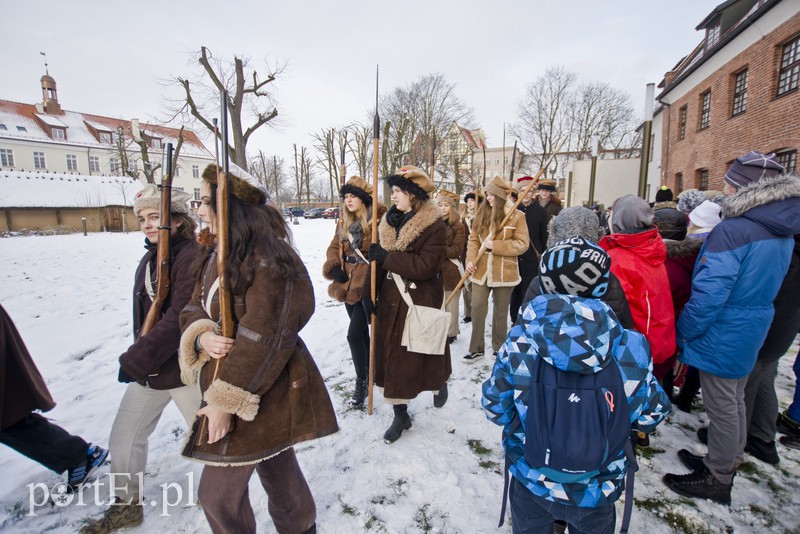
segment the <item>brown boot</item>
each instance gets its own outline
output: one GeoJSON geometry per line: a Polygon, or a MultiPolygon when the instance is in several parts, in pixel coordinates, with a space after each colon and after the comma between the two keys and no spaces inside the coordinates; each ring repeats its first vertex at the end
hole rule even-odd
{"type": "Polygon", "coordinates": [[[80,529],[80,534],[104,534],[114,532],[121,529],[134,527],[143,523],[143,508],[141,504],[123,504],[119,498],[115,498],[115,502],[109,507],[101,518],[89,522],[80,529]]]}

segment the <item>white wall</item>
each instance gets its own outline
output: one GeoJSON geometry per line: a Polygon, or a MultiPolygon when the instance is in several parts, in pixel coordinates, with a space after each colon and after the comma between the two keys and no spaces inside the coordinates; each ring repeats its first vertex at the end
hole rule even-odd
{"type": "MultiPolygon", "coordinates": [[[[629,159],[598,159],[597,164],[594,195],[594,202],[603,204],[608,208],[617,198],[626,194],[637,194],[640,158],[631,158],[629,159]]],[[[567,192],[567,206],[579,206],[588,200],[589,186],[591,171],[591,159],[573,161],[572,174],[572,190],[567,192]]]]}

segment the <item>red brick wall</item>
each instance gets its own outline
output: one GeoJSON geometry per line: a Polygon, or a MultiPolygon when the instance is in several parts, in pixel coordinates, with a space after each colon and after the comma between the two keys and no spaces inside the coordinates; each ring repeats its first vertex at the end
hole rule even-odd
{"type": "Polygon", "coordinates": [[[800,150],[800,89],[777,98],[777,84],[782,45],[800,33],[800,12],[718,70],[666,109],[669,115],[663,122],[662,163],[663,174],[662,179],[677,195],[679,191],[676,174],[683,173],[683,189],[698,187],[700,169],[709,169],[709,189],[721,190],[724,184],[723,177],[731,162],[737,157],[751,150],[767,152],[788,149],[800,150]],[[734,74],[748,68],[747,111],[732,117],[734,74]],[[710,127],[699,131],[701,99],[700,94],[711,89],[711,108],[710,127]],[[685,138],[678,141],[680,108],[687,105],[687,120],[685,138]]]}

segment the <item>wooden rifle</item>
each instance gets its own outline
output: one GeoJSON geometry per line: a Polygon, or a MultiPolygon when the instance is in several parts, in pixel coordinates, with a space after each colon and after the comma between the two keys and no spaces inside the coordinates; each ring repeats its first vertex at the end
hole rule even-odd
{"type": "Polygon", "coordinates": [[[140,332],[140,336],[144,336],[151,331],[162,315],[163,307],[169,294],[171,282],[170,277],[170,250],[171,224],[171,192],[173,176],[172,167],[173,145],[169,143],[165,143],[162,154],[162,179],[159,187],[161,195],[160,218],[158,229],[157,258],[156,265],[156,279],[157,287],[153,301],[140,332]]]}

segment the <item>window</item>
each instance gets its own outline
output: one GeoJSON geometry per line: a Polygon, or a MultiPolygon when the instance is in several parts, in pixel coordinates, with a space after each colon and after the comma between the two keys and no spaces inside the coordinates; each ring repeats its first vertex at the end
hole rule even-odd
{"type": "Polygon", "coordinates": [[[162,147],[162,140],[158,138],[152,138],[150,143],[150,147],[154,149],[160,150],[162,147]]]}
{"type": "Polygon", "coordinates": [[[680,141],[685,138],[686,131],[687,115],[687,106],[680,107],[679,116],[679,135],[678,137],[680,141]]]}
{"type": "Polygon", "coordinates": [[[59,128],[53,128],[51,129],[52,133],[52,138],[58,140],[66,140],[66,133],[65,129],[59,128]]]}
{"type": "Polygon", "coordinates": [[[113,174],[119,174],[120,172],[120,164],[118,159],[114,158],[113,158],[111,159],[110,160],[110,172],[113,174]]]}
{"type": "Polygon", "coordinates": [[[128,168],[130,172],[137,173],[138,171],[138,161],[129,161],[129,168],[128,168]]]}
{"type": "Polygon", "coordinates": [[[197,165],[193,165],[192,168],[192,177],[195,178],[199,178],[199,166],[197,165]]]}
{"type": "Polygon", "coordinates": [[[76,171],[78,170],[77,159],[76,155],[72,155],[68,154],[67,156],[66,154],[67,170],[70,171],[76,171]]]}
{"type": "Polygon", "coordinates": [[[797,151],[795,150],[791,150],[789,151],[779,152],[777,155],[777,160],[785,169],[785,173],[795,173],[797,169],[796,163],[797,151]]]}
{"type": "Polygon", "coordinates": [[[199,201],[200,199],[200,188],[194,188],[193,191],[194,200],[199,201]]]}
{"type": "Polygon", "coordinates": [[[13,151],[10,149],[0,149],[0,166],[7,167],[14,167],[13,151]]]}
{"type": "Polygon", "coordinates": [[[715,26],[706,28],[706,51],[712,47],[719,41],[720,33],[720,25],[718,21],[715,26]]]}
{"type": "Polygon", "coordinates": [[[700,119],[699,127],[701,130],[710,127],[711,98],[711,94],[710,90],[701,94],[700,119]]]}
{"type": "Polygon", "coordinates": [[[681,173],[677,173],[675,177],[676,179],[676,194],[681,194],[679,193],[683,191],[683,174],[681,173]]]}
{"type": "Polygon", "coordinates": [[[746,69],[735,75],[734,80],[733,106],[732,115],[735,116],[746,111],[748,80],[748,70],[746,69]]]}
{"type": "Polygon", "coordinates": [[[777,95],[779,96],[797,90],[800,76],[800,35],[783,46],[782,50],[779,74],[777,95]]]}
{"type": "Polygon", "coordinates": [[[99,157],[95,156],[90,156],[89,159],[89,168],[91,172],[100,172],[100,168],[99,157]]]}
{"type": "Polygon", "coordinates": [[[18,131],[23,132],[27,132],[27,128],[23,126],[19,126],[19,125],[16,127],[18,131]]]}
{"type": "Polygon", "coordinates": [[[707,169],[699,169],[697,172],[697,183],[698,183],[697,187],[700,191],[704,191],[708,190],[708,177],[709,173],[707,169]]]}
{"type": "Polygon", "coordinates": [[[500,164],[500,160],[501,159],[497,158],[495,160],[495,165],[499,165],[500,164]]]}
{"type": "Polygon", "coordinates": [[[103,143],[111,144],[113,141],[112,134],[109,132],[101,132],[100,135],[100,141],[103,143]]]}
{"type": "Polygon", "coordinates": [[[34,161],[34,165],[35,169],[46,169],[45,154],[42,152],[33,151],[33,155],[34,161]]]}
{"type": "Polygon", "coordinates": [[[0,124],[0,130],[8,131],[7,130],[7,128],[5,124],[1,123],[0,124]]]}

